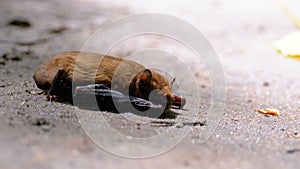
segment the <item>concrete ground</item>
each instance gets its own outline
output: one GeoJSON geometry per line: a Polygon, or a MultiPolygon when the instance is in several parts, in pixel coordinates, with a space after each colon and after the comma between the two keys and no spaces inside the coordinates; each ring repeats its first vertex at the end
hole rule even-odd
{"type": "MultiPolygon", "coordinates": [[[[300,71],[299,60],[294,60],[280,55],[272,49],[272,41],[286,34],[297,30],[272,0],[256,1],[240,1],[228,0],[175,2],[171,1],[153,1],[149,2],[129,1],[81,0],[67,0],[63,1],[55,0],[1,0],[0,5],[0,75],[0,168],[14,169],[21,168],[41,168],[45,169],[60,168],[199,168],[225,169],[252,168],[298,168],[299,164],[300,146],[299,134],[300,130],[300,89],[299,77],[300,71]],[[207,141],[203,142],[201,134],[207,126],[205,117],[200,116],[195,125],[189,121],[175,121],[175,126],[154,127],[149,124],[138,128],[122,118],[122,115],[99,111],[111,120],[111,125],[116,129],[129,135],[148,136],[162,133],[172,127],[175,133],[190,126],[191,130],[184,140],[167,152],[150,158],[136,159],[126,158],[114,155],[98,147],[88,136],[80,125],[79,120],[94,112],[83,110],[79,110],[68,104],[46,101],[45,95],[38,95],[39,91],[35,85],[32,76],[36,68],[46,59],[55,54],[71,50],[80,50],[89,37],[100,27],[113,19],[130,14],[143,12],[155,12],[173,15],[187,21],[204,33],[215,48],[223,67],[226,83],[226,106],[218,127],[207,141]],[[261,115],[253,110],[262,108],[275,108],[281,111],[280,117],[261,115]],[[84,117],[77,117],[75,111],[80,112],[84,117]]],[[[194,72],[201,88],[200,111],[208,110],[210,95],[209,80],[203,72],[194,72]]],[[[178,120],[191,117],[192,111],[179,111],[178,120]]],[[[299,2],[290,0],[288,5],[291,10],[300,5],[299,2]]],[[[150,119],[165,124],[173,124],[173,119],[158,120],[150,119]]],[[[192,70],[203,70],[191,63],[192,70]]],[[[130,152],[132,147],[124,146],[124,151],[130,152]]],[[[137,118],[131,114],[125,114],[124,117],[137,118]]],[[[160,144],[154,144],[153,151],[160,147],[160,144]]],[[[120,141],[118,146],[122,147],[124,142],[120,141]]],[[[101,138],[107,135],[100,132],[101,138]]]]}

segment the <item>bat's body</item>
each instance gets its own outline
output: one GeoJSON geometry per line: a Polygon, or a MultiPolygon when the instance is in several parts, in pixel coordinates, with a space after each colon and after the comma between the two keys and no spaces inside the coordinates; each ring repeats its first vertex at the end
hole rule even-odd
{"type": "Polygon", "coordinates": [[[84,89],[83,85],[94,84],[99,84],[103,85],[107,88],[127,94],[134,97],[149,100],[149,95],[154,89],[158,95],[165,96],[167,101],[166,105],[166,109],[169,109],[171,105],[181,107],[185,104],[185,100],[176,96],[172,93],[171,87],[166,77],[153,70],[147,69],[140,64],[131,60],[111,56],[107,56],[99,54],[91,53],[69,52],[64,53],[53,57],[49,60],[43,63],[36,71],[33,77],[36,83],[39,88],[48,91],[49,94],[56,96],[62,100],[72,102],[72,90],[77,86],[82,86],[79,89],[84,89]],[[73,89],[71,88],[73,83],[73,89]]]}

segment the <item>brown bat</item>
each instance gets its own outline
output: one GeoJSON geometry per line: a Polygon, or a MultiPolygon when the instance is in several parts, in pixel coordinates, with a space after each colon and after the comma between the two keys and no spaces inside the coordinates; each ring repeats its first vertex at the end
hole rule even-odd
{"type": "Polygon", "coordinates": [[[165,110],[167,110],[171,107],[182,108],[185,104],[185,99],[177,96],[172,93],[171,86],[166,77],[165,77],[156,71],[146,68],[140,64],[131,60],[105,55],[93,53],[82,53],[73,51],[75,52],[66,52],[55,56],[44,62],[36,71],[33,77],[38,87],[43,90],[48,91],[49,98],[55,97],[61,101],[67,101],[72,103],[74,94],[77,97],[81,95],[85,95],[90,94],[98,96],[100,101],[100,107],[111,107],[112,102],[107,102],[107,97],[117,98],[117,100],[125,101],[129,97],[129,101],[136,107],[154,107],[159,104],[160,100],[165,100],[165,110]],[[153,103],[149,101],[149,96],[154,93],[155,99],[158,103],[153,103]]]}

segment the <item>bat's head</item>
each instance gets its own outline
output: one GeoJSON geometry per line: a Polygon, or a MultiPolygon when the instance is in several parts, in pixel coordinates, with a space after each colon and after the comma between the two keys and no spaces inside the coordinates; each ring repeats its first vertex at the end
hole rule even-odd
{"type": "Polygon", "coordinates": [[[181,108],[183,107],[185,103],[185,99],[174,95],[170,84],[167,78],[161,74],[153,70],[147,69],[145,69],[137,74],[132,80],[130,86],[130,95],[143,98],[144,99],[159,103],[161,101],[165,102],[166,108],[167,109],[168,109],[172,106],[179,107],[177,108],[181,108]]]}

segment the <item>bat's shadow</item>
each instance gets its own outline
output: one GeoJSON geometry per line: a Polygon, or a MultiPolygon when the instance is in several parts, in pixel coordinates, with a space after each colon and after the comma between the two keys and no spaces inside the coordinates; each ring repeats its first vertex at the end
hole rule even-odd
{"type": "Polygon", "coordinates": [[[151,108],[153,110],[149,111],[147,110],[151,109],[148,107],[139,107],[128,102],[118,103],[117,105],[119,106],[116,106],[111,98],[104,98],[106,99],[100,98],[96,98],[96,102],[89,99],[79,99],[82,100],[78,103],[77,101],[75,105],[73,101],[73,105],[81,109],[83,109],[93,111],[104,111],[112,113],[120,113],[118,114],[127,113],[131,113],[136,115],[150,118],[169,119],[174,119],[181,113],[178,113],[172,110],[174,108],[164,110],[163,108],[151,108]]]}

